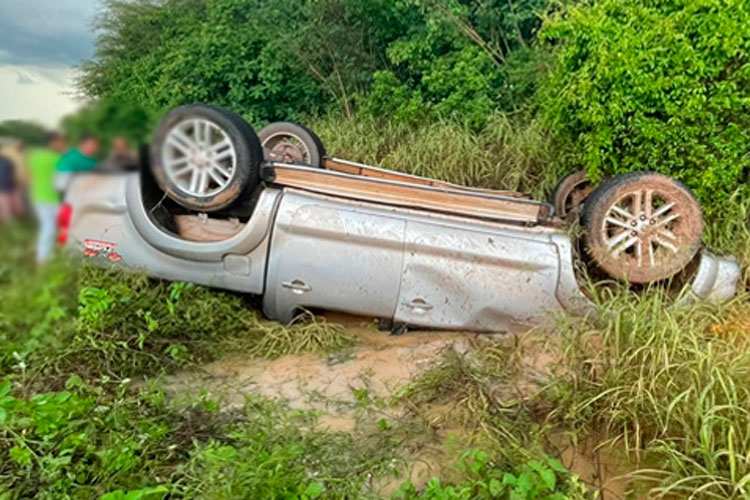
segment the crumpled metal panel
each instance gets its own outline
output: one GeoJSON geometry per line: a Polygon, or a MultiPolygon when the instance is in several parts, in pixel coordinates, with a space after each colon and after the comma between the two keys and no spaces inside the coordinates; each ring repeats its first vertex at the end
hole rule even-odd
{"type": "Polygon", "coordinates": [[[559,249],[548,235],[527,234],[522,231],[499,228],[475,227],[441,221],[429,222],[407,221],[405,259],[402,273],[401,288],[395,318],[397,322],[441,328],[490,331],[511,331],[525,328],[537,322],[543,312],[561,308],[555,293],[560,269],[559,249]]]}

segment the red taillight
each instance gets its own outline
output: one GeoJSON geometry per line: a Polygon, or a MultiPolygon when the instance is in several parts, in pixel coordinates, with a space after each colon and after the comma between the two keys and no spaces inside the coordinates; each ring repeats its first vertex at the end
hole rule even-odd
{"type": "Polygon", "coordinates": [[[57,219],[58,231],[58,242],[61,246],[67,244],[69,231],[72,219],[73,211],[73,207],[69,204],[63,204],[60,208],[57,219]]]}

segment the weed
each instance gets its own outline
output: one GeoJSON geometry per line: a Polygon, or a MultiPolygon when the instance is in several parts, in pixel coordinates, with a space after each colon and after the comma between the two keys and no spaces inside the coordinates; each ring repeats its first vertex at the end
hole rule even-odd
{"type": "Polygon", "coordinates": [[[0,406],[3,410],[0,420],[0,497],[15,498],[97,498],[109,489],[139,489],[155,485],[168,466],[183,457],[192,446],[192,440],[203,436],[217,434],[223,416],[215,412],[209,412],[198,406],[175,409],[167,407],[162,395],[157,391],[145,389],[137,397],[129,392],[128,384],[102,384],[96,387],[87,385],[77,377],[71,377],[64,391],[38,394],[28,398],[10,396],[10,381],[0,383],[0,406]]]}
{"type": "Polygon", "coordinates": [[[410,483],[405,483],[393,498],[407,500],[482,500],[486,499],[509,500],[581,500],[592,498],[587,492],[586,488],[555,459],[529,460],[509,470],[493,463],[482,449],[472,449],[463,454],[459,467],[467,477],[456,485],[444,484],[437,478],[431,479],[425,489],[419,493],[410,483]]]}

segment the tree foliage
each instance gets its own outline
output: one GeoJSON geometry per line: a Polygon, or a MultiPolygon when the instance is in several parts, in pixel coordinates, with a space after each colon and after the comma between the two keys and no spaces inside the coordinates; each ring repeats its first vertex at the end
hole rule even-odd
{"type": "Polygon", "coordinates": [[[9,137],[20,140],[25,144],[34,145],[39,145],[45,142],[47,131],[44,126],[35,122],[20,120],[7,120],[0,123],[0,137],[9,137]]]}
{"type": "Polygon", "coordinates": [[[420,119],[428,115],[443,117],[454,116],[473,125],[483,125],[487,116],[496,109],[511,110],[520,108],[531,93],[533,77],[537,58],[544,54],[531,49],[540,21],[540,14],[551,8],[548,0],[483,1],[471,0],[416,0],[411,4],[419,8],[420,20],[386,49],[391,67],[375,74],[373,92],[365,101],[365,107],[376,115],[392,115],[399,119],[420,119]]]}
{"type": "Polygon", "coordinates": [[[84,64],[80,84],[86,95],[134,102],[148,109],[161,109],[188,102],[209,102],[237,110],[256,123],[315,114],[334,108],[351,116],[358,106],[374,115],[393,114],[406,120],[428,115],[467,115],[470,122],[481,123],[494,109],[510,105],[509,71],[499,71],[529,57],[514,57],[515,52],[528,49],[539,23],[537,13],[545,9],[549,0],[397,0],[165,0],[108,0],[97,25],[100,31],[95,58],[84,64]],[[373,97],[368,97],[374,83],[373,97]]]}
{"type": "Polygon", "coordinates": [[[208,102],[238,111],[256,126],[277,120],[297,120],[328,113],[415,124],[453,119],[475,131],[496,122],[491,118],[497,111],[542,118],[560,150],[550,170],[586,168],[594,179],[631,170],[655,170],[678,177],[695,190],[709,211],[715,211],[747,176],[750,154],[750,3],[738,0],[273,0],[105,0],[96,55],[84,65],[80,86],[88,96],[111,99],[157,113],[169,107],[190,102],[208,102]]]}
{"type": "Polygon", "coordinates": [[[600,177],[631,170],[655,170],[680,178],[695,190],[706,208],[713,211],[745,178],[750,161],[750,4],[742,0],[598,0],[571,7],[548,21],[541,36],[557,50],[556,65],[541,90],[541,106],[550,127],[573,154],[575,163],[584,165],[592,176],[600,177]]]}
{"type": "Polygon", "coordinates": [[[119,136],[124,137],[134,146],[145,142],[157,120],[158,116],[135,104],[110,98],[93,102],[73,114],[64,117],[61,124],[66,136],[71,143],[75,144],[86,134],[94,134],[103,142],[105,151],[114,137],[119,136]]]}

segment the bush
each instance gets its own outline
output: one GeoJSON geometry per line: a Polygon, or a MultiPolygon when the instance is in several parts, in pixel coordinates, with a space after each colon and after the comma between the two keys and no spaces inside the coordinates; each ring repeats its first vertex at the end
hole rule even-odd
{"type": "Polygon", "coordinates": [[[562,145],[574,152],[573,163],[584,166],[593,178],[640,169],[656,170],[684,181],[695,191],[708,212],[716,212],[745,177],[750,161],[750,4],[742,0],[678,0],[672,1],[602,0],[573,6],[547,20],[539,36],[556,47],[556,65],[539,92],[541,109],[548,125],[562,145]]]}
{"type": "Polygon", "coordinates": [[[479,130],[498,109],[509,111],[523,108],[533,93],[536,67],[543,52],[530,49],[540,24],[540,13],[550,10],[553,3],[546,0],[515,1],[493,0],[487,2],[444,0],[423,0],[418,2],[421,12],[409,30],[405,30],[387,48],[389,68],[375,73],[372,90],[361,99],[362,110],[369,115],[397,121],[418,122],[426,117],[457,119],[479,130]]]}
{"type": "MultiPolygon", "coordinates": [[[[60,310],[39,334],[40,340],[32,344],[29,339],[9,346],[23,353],[25,382],[28,388],[59,388],[72,372],[86,380],[94,380],[102,376],[117,380],[140,375],[152,375],[172,371],[196,363],[208,362],[229,351],[239,350],[250,356],[273,358],[289,353],[331,351],[351,344],[352,338],[339,326],[314,318],[287,326],[267,320],[240,295],[217,291],[187,283],[172,283],[150,279],[144,275],[84,267],[77,286],[78,308],[75,316],[60,310]]],[[[0,357],[0,376],[4,371],[19,370],[12,363],[18,356],[11,353],[0,357]]],[[[62,286],[53,282],[49,286],[57,286],[48,293],[63,292],[62,286]]],[[[7,327],[27,325],[19,320],[7,327]]]]}

